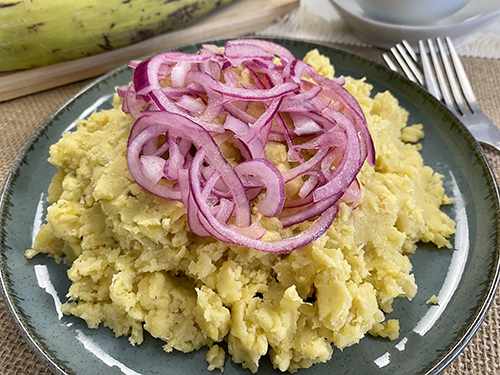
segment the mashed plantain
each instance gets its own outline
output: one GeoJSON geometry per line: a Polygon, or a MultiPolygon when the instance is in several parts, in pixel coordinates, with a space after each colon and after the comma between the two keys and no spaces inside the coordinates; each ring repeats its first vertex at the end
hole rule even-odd
{"type": "MultiPolygon", "coordinates": [[[[220,343],[225,341],[233,361],[254,372],[258,371],[259,359],[267,353],[276,369],[292,372],[331,359],[334,346],[341,349],[357,343],[368,333],[394,339],[398,338],[399,324],[397,320],[384,321],[396,297],[413,298],[417,291],[409,256],[415,251],[417,241],[432,242],[439,247],[451,247],[447,239],[454,231],[454,222],[440,210],[440,205],[450,203],[442,187],[442,176],[423,164],[418,142],[423,136],[422,125],[406,125],[408,114],[388,91],[370,96],[372,87],[363,80],[348,78],[345,86],[358,100],[366,116],[376,149],[376,167],[365,165],[358,177],[362,193],[358,208],[354,209],[342,202],[337,218],[327,233],[308,246],[283,255],[266,253],[194,236],[190,231],[184,206],[180,202],[163,200],[144,191],[130,178],[125,157],[128,135],[134,119],[121,111],[119,99],[115,99],[114,108],[94,113],[86,120],[79,121],[77,130],[66,134],[51,148],[49,161],[59,168],[49,188],[47,222],[41,228],[32,249],[25,252],[28,259],[42,252],[70,265],[68,275],[72,282],[62,312],[83,318],[91,329],[106,325],[118,336],[127,335],[133,345],[142,343],[144,330],[164,341],[164,350],[188,352],[209,346],[206,356],[210,369],[223,369],[226,353],[220,343]]],[[[287,167],[287,150],[282,144],[270,142],[266,149],[267,158],[280,167],[287,167]]],[[[333,69],[326,58],[313,51],[304,59],[320,71],[333,76],[333,69]]]]}

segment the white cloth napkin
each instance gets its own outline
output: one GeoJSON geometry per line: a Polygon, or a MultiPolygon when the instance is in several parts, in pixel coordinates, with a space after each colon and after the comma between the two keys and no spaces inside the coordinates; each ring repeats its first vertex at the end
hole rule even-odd
{"type": "MultiPolygon", "coordinates": [[[[273,36],[313,40],[320,42],[325,42],[340,43],[350,45],[366,46],[368,45],[360,41],[349,32],[342,19],[329,0],[302,0],[299,7],[273,25],[258,33],[258,35],[265,36],[273,36]]],[[[458,52],[461,56],[500,59],[500,19],[483,28],[463,37],[459,40],[455,40],[455,44],[458,52]]]]}

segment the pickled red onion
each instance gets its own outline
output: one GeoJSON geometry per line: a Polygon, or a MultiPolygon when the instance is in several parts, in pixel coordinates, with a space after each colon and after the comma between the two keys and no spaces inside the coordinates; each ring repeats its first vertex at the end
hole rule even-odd
{"type": "Polygon", "coordinates": [[[340,201],[351,203],[355,208],[360,195],[360,186],[356,177],[366,159],[373,166],[375,161],[374,147],[360,105],[343,87],[345,80],[341,77],[331,80],[319,75],[311,66],[296,58],[285,47],[258,38],[227,41],[224,49],[206,44],[196,53],[166,52],[148,60],[131,64],[134,69],[131,86],[118,88],[118,95],[123,98],[123,110],[137,119],[128,138],[127,161],[132,178],[147,191],[164,199],[182,201],[186,207],[192,232],[200,236],[209,236],[227,243],[275,253],[288,252],[311,243],[325,232],[334,221],[340,201]],[[257,219],[259,215],[279,219],[283,228],[311,220],[307,229],[293,236],[273,241],[265,240],[266,232],[257,219]],[[268,142],[280,142],[286,147],[292,168],[282,172],[266,158],[265,149],[268,142]],[[233,166],[222,154],[221,145],[228,141],[239,150],[242,161],[233,166]],[[287,197],[284,184],[297,179],[302,179],[302,186],[297,195],[287,197]],[[264,113],[257,117],[248,111],[249,104],[259,101],[264,113]],[[251,81],[243,83],[238,81],[237,70],[244,70],[251,81]]]}

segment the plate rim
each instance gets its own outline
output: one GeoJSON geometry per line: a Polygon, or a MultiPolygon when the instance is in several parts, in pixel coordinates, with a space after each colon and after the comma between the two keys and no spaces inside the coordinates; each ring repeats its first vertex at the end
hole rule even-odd
{"type": "MultiPolygon", "coordinates": [[[[128,64],[125,64],[93,80],[59,106],[44,120],[40,124],[28,139],[16,157],[6,177],[0,193],[0,290],[7,309],[18,330],[34,352],[49,369],[61,375],[70,375],[74,374],[45,351],[44,346],[27,328],[22,316],[9,292],[9,275],[4,272],[9,267],[5,261],[4,246],[6,235],[4,227],[6,206],[9,205],[8,198],[10,185],[19,173],[27,155],[35,145],[38,139],[48,130],[55,119],[70,109],[73,104],[95,86],[128,68],[128,64]]],[[[348,50],[320,42],[293,38],[281,37],[252,36],[250,37],[240,37],[236,39],[260,39],[269,40],[279,44],[280,42],[305,45],[312,45],[340,52],[358,61],[372,64],[383,70],[385,74],[389,74],[401,84],[408,85],[419,92],[427,99],[436,102],[465,132],[467,140],[473,144],[487,171],[495,191],[494,197],[497,204],[494,209],[500,212],[500,193],[499,182],[483,149],[461,122],[447,107],[418,85],[393,72],[382,64],[348,50]]],[[[495,252],[493,277],[489,278],[487,293],[481,297],[483,302],[474,317],[472,322],[454,345],[448,347],[440,358],[436,358],[435,364],[426,370],[424,375],[437,374],[446,368],[458,355],[470,341],[484,320],[493,302],[500,284],[500,241],[497,242],[497,247],[495,252]]],[[[237,38],[225,38],[221,39],[214,39],[193,43],[171,48],[147,55],[140,59],[145,59],[162,52],[198,47],[205,43],[221,43],[237,38]]],[[[500,217],[496,222],[496,239],[500,240],[500,217]]]]}

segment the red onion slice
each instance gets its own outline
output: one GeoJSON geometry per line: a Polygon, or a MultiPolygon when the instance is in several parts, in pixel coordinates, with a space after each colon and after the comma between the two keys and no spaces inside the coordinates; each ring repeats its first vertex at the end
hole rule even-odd
{"type": "Polygon", "coordinates": [[[140,157],[140,169],[144,176],[150,181],[155,184],[157,184],[163,176],[163,171],[166,161],[160,157],[156,156],[144,155],[140,157]]]}
{"type": "Polygon", "coordinates": [[[272,87],[268,90],[262,90],[258,89],[254,90],[249,90],[241,88],[234,88],[217,81],[207,74],[200,71],[192,70],[187,75],[188,82],[195,82],[203,86],[207,91],[211,90],[231,98],[245,100],[258,100],[263,101],[277,98],[293,92],[298,88],[297,84],[291,82],[287,82],[279,86],[272,87]]]}
{"type": "Polygon", "coordinates": [[[343,86],[346,80],[342,77],[331,80],[319,75],[311,66],[295,58],[287,49],[272,42],[256,39],[227,41],[224,48],[205,44],[199,53],[167,52],[142,62],[131,62],[134,73],[130,86],[118,88],[117,92],[123,99],[123,110],[136,118],[128,140],[127,161],[131,175],[138,184],[148,191],[162,198],[182,201],[186,208],[190,227],[195,234],[233,244],[276,253],[286,252],[309,244],[325,232],[334,220],[340,199],[356,208],[362,191],[356,177],[366,159],[373,165],[375,161],[374,148],[361,107],[343,86]],[[310,220],[311,226],[299,235],[276,241],[265,241],[266,232],[257,219],[252,222],[251,203],[262,216],[278,218],[284,228],[310,220]],[[291,168],[281,171],[266,158],[268,142],[279,142],[285,147],[291,168]],[[304,179],[297,195],[287,198],[284,184],[298,178],[304,179]],[[227,161],[223,154],[222,148],[231,155],[227,161]],[[237,72],[247,77],[243,82],[237,72]],[[262,113],[256,112],[256,108],[262,108],[262,113]]]}
{"type": "MultiPolygon", "coordinates": [[[[127,151],[127,164],[132,177],[142,188],[155,195],[164,199],[173,200],[181,200],[181,193],[167,186],[161,185],[157,183],[161,178],[153,179],[151,176],[151,171],[156,167],[154,166],[144,168],[144,161],[141,152],[145,143],[149,142],[152,138],[165,133],[165,129],[160,126],[154,125],[146,128],[142,131],[129,143],[127,151]]],[[[160,173],[163,174],[163,169],[160,173]]]]}
{"type": "Polygon", "coordinates": [[[310,135],[319,133],[323,130],[322,127],[309,116],[298,113],[290,113],[290,117],[291,117],[294,123],[294,133],[299,136],[310,135]]]}
{"type": "Polygon", "coordinates": [[[296,249],[303,247],[313,242],[322,235],[323,235],[333,222],[338,210],[337,205],[330,205],[321,215],[317,220],[312,223],[311,227],[295,236],[275,241],[266,241],[250,237],[235,230],[229,226],[218,221],[212,214],[209,205],[202,199],[201,186],[195,176],[199,175],[201,166],[206,155],[204,149],[199,149],[195,156],[191,165],[190,176],[191,190],[194,200],[198,207],[200,213],[206,221],[204,229],[216,238],[222,237],[224,242],[254,249],[266,252],[281,253],[289,252],[296,249]]]}
{"type": "Polygon", "coordinates": [[[260,48],[265,51],[275,55],[279,56],[282,64],[285,65],[295,60],[295,56],[286,48],[278,44],[269,41],[258,39],[241,39],[239,40],[234,40],[226,42],[225,47],[231,47],[237,45],[253,45],[260,48]]]}
{"type": "Polygon", "coordinates": [[[260,158],[261,159],[256,159],[248,160],[239,164],[235,167],[235,171],[240,177],[245,176],[251,176],[257,179],[266,189],[266,194],[263,200],[255,205],[265,217],[275,217],[280,213],[283,207],[286,195],[285,186],[282,174],[279,171],[269,160],[260,158]]]}
{"type": "Polygon", "coordinates": [[[150,192],[165,199],[181,200],[180,192],[158,184],[153,184],[145,178],[140,168],[140,156],[143,144],[167,132],[170,137],[189,139],[192,143],[199,147],[202,145],[209,153],[207,158],[212,166],[219,172],[224,183],[230,188],[235,206],[236,224],[242,226],[249,226],[251,221],[250,207],[246,193],[241,181],[234,170],[228,163],[221,153],[219,148],[209,133],[202,127],[190,120],[178,114],[154,111],[145,113],[137,120],[136,124],[146,123],[142,131],[129,143],[127,154],[128,165],[133,178],[144,188],[150,192]]]}

